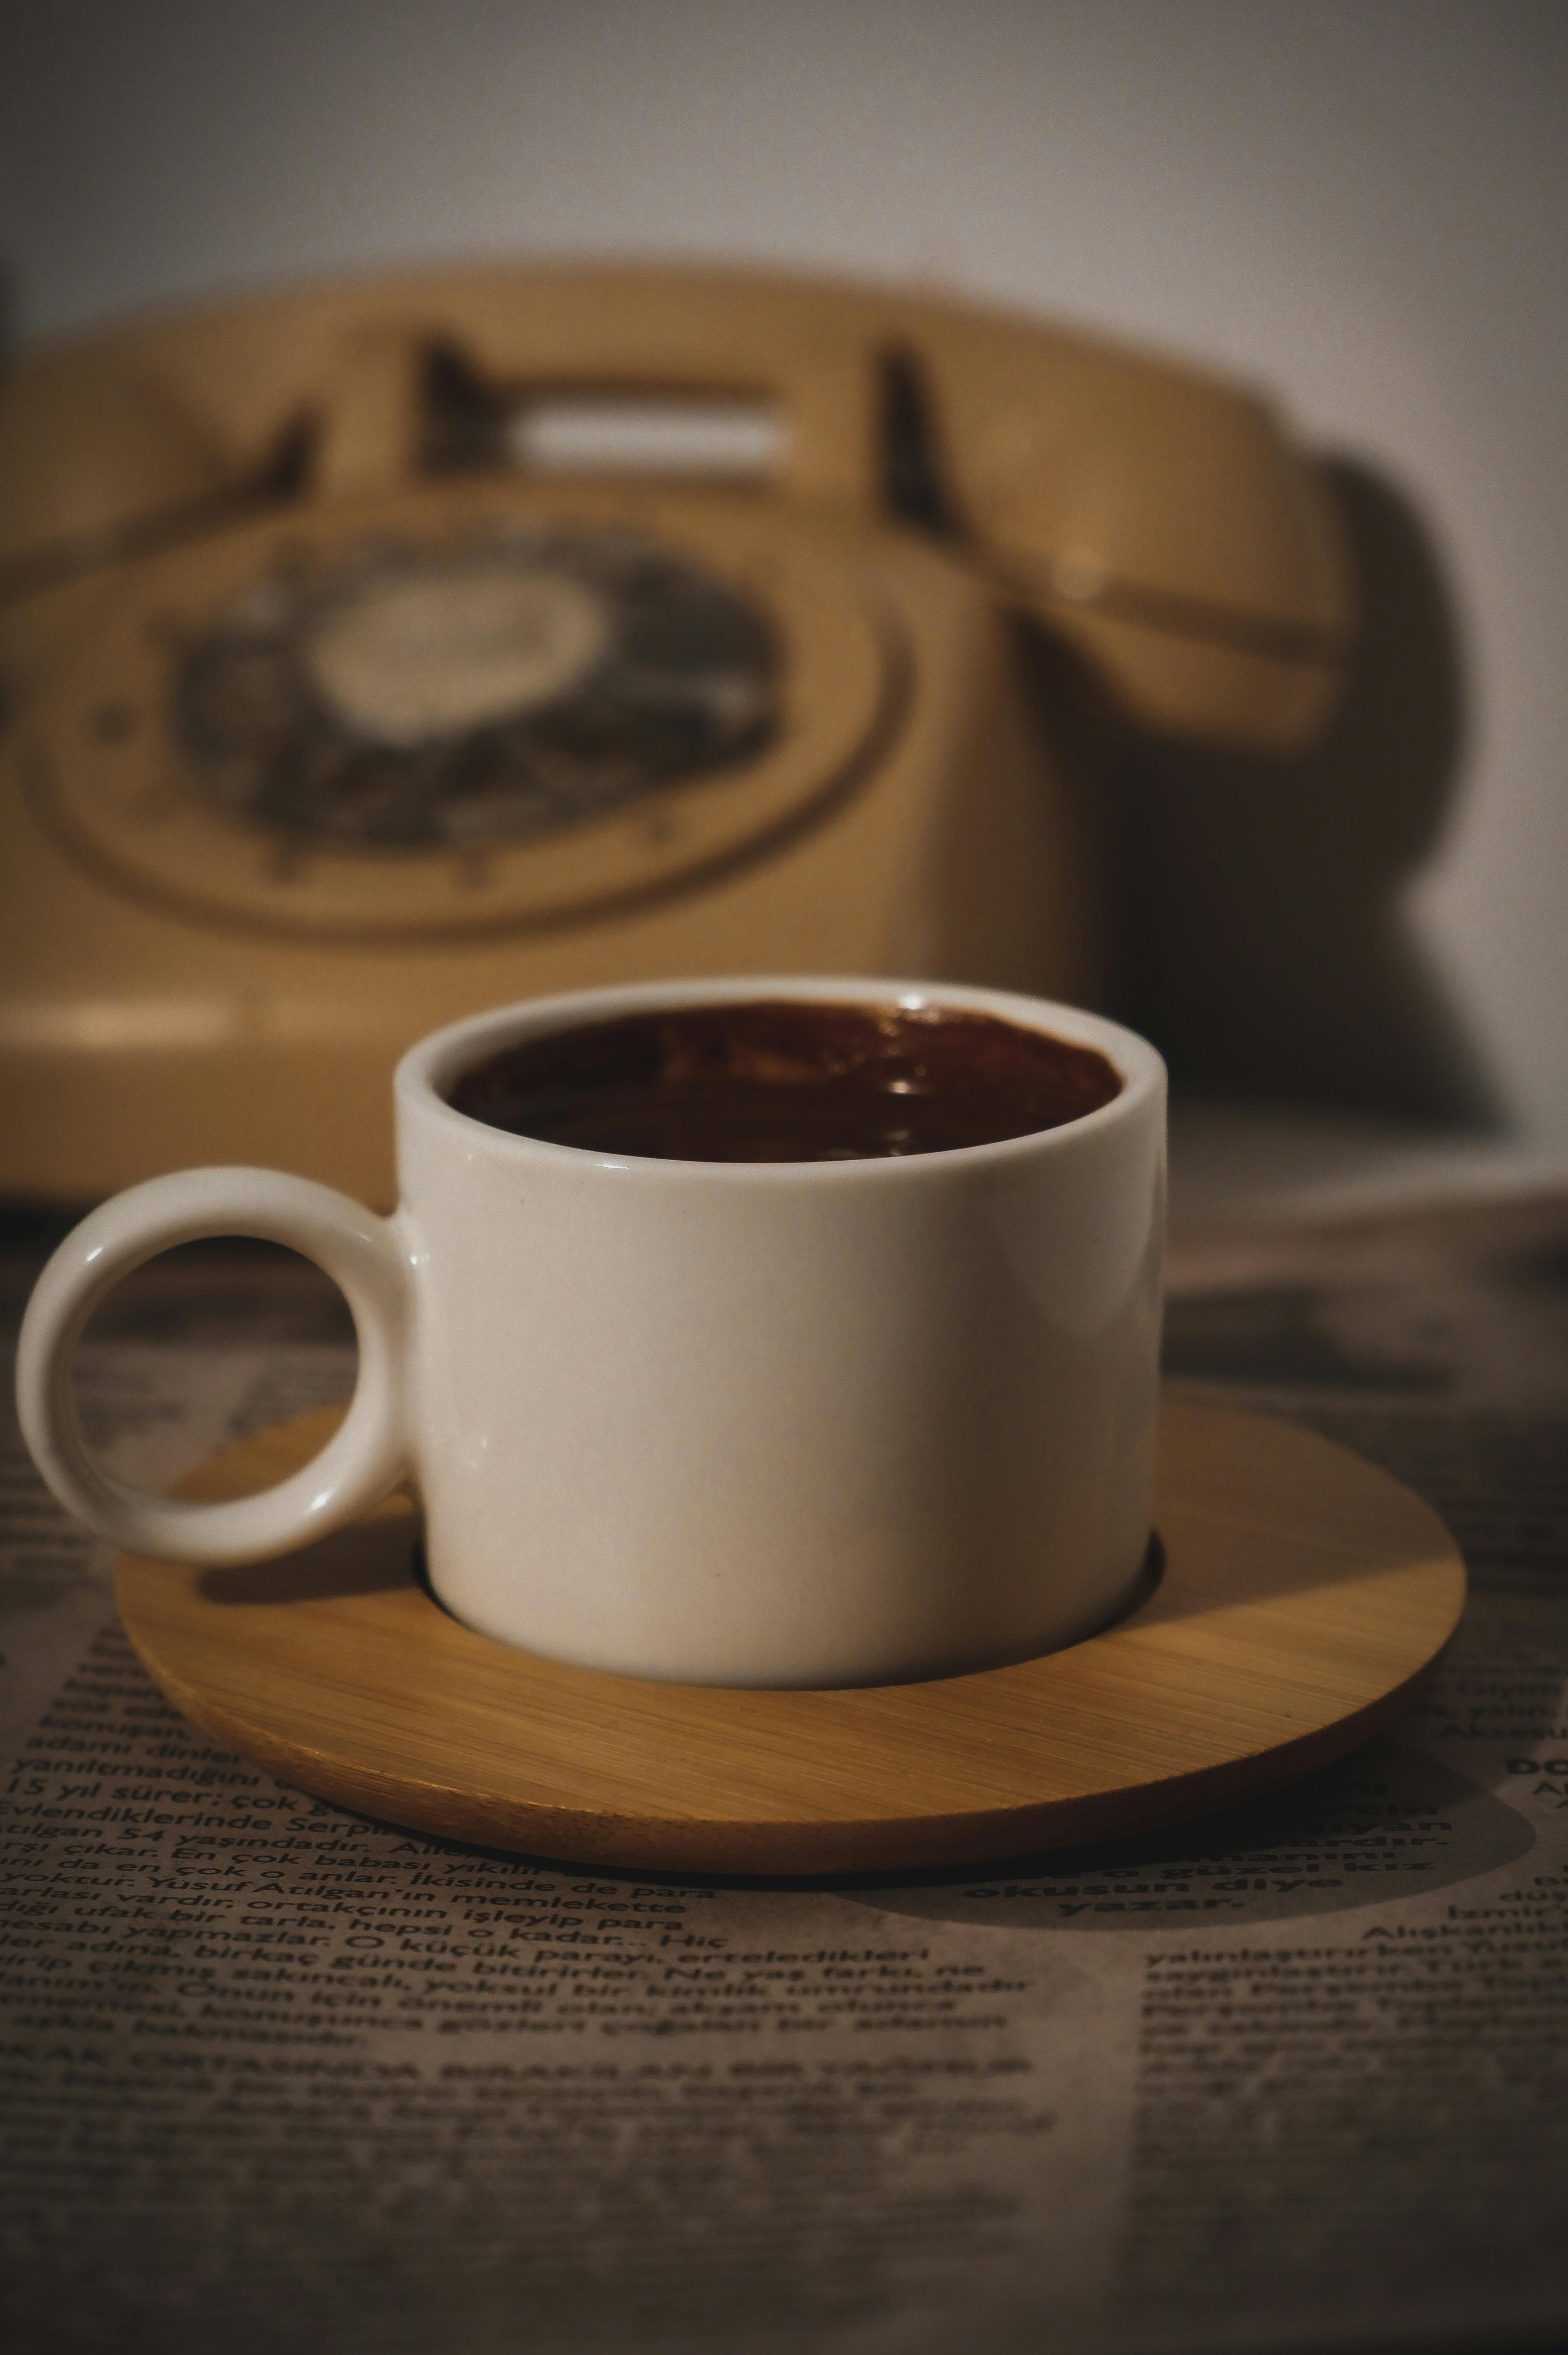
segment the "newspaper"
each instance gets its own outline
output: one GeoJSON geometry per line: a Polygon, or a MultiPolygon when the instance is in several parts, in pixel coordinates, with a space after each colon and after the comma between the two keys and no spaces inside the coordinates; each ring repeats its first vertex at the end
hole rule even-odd
{"type": "MultiPolygon", "coordinates": [[[[365,1819],[283,1787],[185,1724],[145,1679],[112,1616],[110,1554],[57,1511],[9,1428],[0,1476],[0,1792],[5,1891],[0,2327],[14,2355],[68,2350],[479,2355],[600,2347],[891,2355],[1047,2349],[1087,2355],[1558,2345],[1568,2323],[1568,1199],[1200,1238],[1174,1252],[1167,1359],[1173,1381],[1307,1422],[1388,1466],[1434,1500],[1467,1549],[1474,1600],[1440,1671],[1389,1733],[1281,1796],[1149,1838],[969,1871],[770,1884],[592,1869],[473,1849],[365,1819]]],[[[195,1246],[135,1278],[89,1332],[79,1382],[93,1438],[124,1475],[164,1483],[218,1445],[349,1386],[353,1334],[325,1282],[263,1247],[195,1246]]],[[[15,1227],[0,1273],[14,1316],[49,1236],[15,1227]]]]}

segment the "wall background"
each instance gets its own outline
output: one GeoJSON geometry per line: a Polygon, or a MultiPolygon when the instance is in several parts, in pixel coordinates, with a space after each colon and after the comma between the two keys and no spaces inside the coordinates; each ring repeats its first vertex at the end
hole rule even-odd
{"type": "Polygon", "coordinates": [[[351,268],[493,253],[649,253],[758,259],[908,279],[1076,317],[1267,381],[1324,449],[1376,469],[1416,510],[1447,578],[1463,649],[1466,726],[1459,790],[1439,846],[1405,894],[1403,915],[1508,1115],[1537,1137],[1568,1137],[1568,468],[1562,388],[1568,365],[1568,10],[1549,0],[234,0],[221,10],[189,0],[13,0],[0,17],[0,248],[16,337],[40,337],[141,306],[351,268]]]}

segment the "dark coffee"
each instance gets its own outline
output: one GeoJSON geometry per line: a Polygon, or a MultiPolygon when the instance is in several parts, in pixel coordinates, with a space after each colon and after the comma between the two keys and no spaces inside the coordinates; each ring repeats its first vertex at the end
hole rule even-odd
{"type": "Polygon", "coordinates": [[[544,1035],[509,1048],[459,1077],[447,1099],[456,1110],[510,1133],[609,1155],[716,1162],[778,1163],[900,1156],[984,1144],[1054,1128],[1107,1103],[1121,1092],[1122,1079],[1101,1053],[988,1015],[944,1008],[763,1000],[662,1009],[544,1035]]]}

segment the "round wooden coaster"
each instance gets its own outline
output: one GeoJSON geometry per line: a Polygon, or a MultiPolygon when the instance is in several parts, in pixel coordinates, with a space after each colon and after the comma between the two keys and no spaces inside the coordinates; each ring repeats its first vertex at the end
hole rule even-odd
{"type": "MultiPolygon", "coordinates": [[[[1157,1503],[1164,1574],[1144,1604],[1092,1640],[1022,1664],[948,1679],[850,1690],[764,1691],[671,1685],[588,1672],[496,1644],[451,1620],[415,1582],[416,1510],[402,1497],[311,1550],[257,1568],[210,1570],[122,1558],[117,1599],[130,1638],[165,1694],[200,1727],[292,1785],[365,1813],[465,1841],[581,1861],[725,1873],[810,1875],[973,1862],[1124,1834],[1256,1794],[1347,1751],[1391,1716],[1451,1635],[1465,1599],[1464,1565],[1436,1513],[1391,1477],[1318,1436],[1277,1421],[1191,1401],[1166,1402],[1157,1503]]],[[[224,1499],[285,1476],[320,1446],[334,1415],[309,1414],[233,1447],[182,1484],[184,1496],[224,1499]]]]}

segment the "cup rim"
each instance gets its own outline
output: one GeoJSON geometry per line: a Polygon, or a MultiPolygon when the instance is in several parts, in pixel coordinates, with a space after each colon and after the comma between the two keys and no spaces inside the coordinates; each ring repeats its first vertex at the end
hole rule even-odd
{"type": "Polygon", "coordinates": [[[1074,1142],[1135,1115],[1166,1084],[1166,1067],[1157,1050],[1139,1035],[1103,1016],[1062,1002],[971,984],[872,975],[750,974],[609,985],[516,1001],[451,1022],[411,1046],[396,1067],[394,1085],[397,1107],[445,1129],[471,1154],[478,1141],[504,1161],[589,1168],[652,1181],[673,1176],[726,1185],[922,1182],[960,1164],[971,1169],[1070,1149],[1074,1142]],[[455,1109],[441,1092],[461,1072],[524,1039],[659,1008],[777,998],[860,1006],[896,1004],[911,1011],[927,1004],[988,1015],[1100,1050],[1121,1076],[1122,1088],[1108,1103],[1048,1130],[918,1154],[825,1161],[721,1162],[615,1154],[513,1134],[455,1109]]]}

